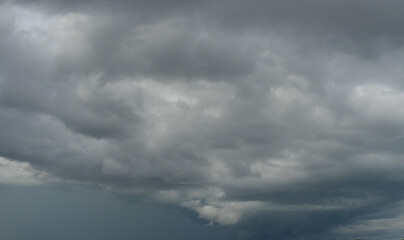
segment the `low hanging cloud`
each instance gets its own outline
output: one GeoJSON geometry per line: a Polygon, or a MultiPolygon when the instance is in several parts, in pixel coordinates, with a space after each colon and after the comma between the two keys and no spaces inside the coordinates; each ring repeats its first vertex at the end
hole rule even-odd
{"type": "Polygon", "coordinates": [[[0,158],[0,184],[28,185],[28,186],[41,184],[52,179],[51,177],[44,172],[38,171],[32,168],[28,163],[11,161],[4,158],[0,158]]]}
{"type": "MultiPolygon", "coordinates": [[[[0,31],[0,155],[8,165],[0,171],[12,173],[19,164],[61,179],[101,185],[117,193],[143,197],[193,210],[208,223],[232,226],[239,231],[241,239],[267,239],[320,238],[325,235],[339,237],[355,236],[355,232],[386,234],[392,239],[402,234],[397,224],[387,228],[377,227],[393,220],[402,221],[393,209],[401,209],[404,192],[402,188],[404,111],[401,105],[404,99],[402,62],[404,58],[402,15],[404,4],[400,1],[277,1],[206,1],[195,3],[188,1],[62,1],[11,1],[1,1],[0,31]]],[[[14,173],[26,175],[25,169],[14,173]]]]}

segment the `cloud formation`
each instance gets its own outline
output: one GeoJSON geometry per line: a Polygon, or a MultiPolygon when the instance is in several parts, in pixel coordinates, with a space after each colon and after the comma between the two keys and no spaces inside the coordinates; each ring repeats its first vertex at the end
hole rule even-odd
{"type": "Polygon", "coordinates": [[[268,239],[315,238],[327,233],[346,237],[350,229],[372,231],[378,223],[366,218],[374,213],[381,222],[396,216],[389,209],[398,207],[404,196],[402,170],[404,113],[401,103],[404,99],[401,62],[404,58],[402,15],[404,4],[400,1],[314,1],[310,0],[232,1],[113,1],[11,1],[2,1],[0,20],[0,154],[3,158],[28,163],[34,168],[62,179],[102,185],[118,193],[126,192],[191,209],[212,224],[231,225],[240,230],[240,238],[268,239]]]}
{"type": "Polygon", "coordinates": [[[8,160],[0,157],[0,184],[29,185],[27,186],[33,185],[37,185],[42,183],[47,180],[50,180],[50,176],[43,172],[37,171],[31,168],[28,163],[17,162],[8,160]]]}

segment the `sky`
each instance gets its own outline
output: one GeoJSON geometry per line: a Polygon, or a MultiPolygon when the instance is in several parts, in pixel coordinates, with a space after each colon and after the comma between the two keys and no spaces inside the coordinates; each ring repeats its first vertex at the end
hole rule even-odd
{"type": "Polygon", "coordinates": [[[35,239],[208,239],[339,240],[359,238],[392,240],[404,238],[404,106],[404,2],[400,0],[206,0],[202,1],[168,0],[91,0],[0,0],[0,238],[10,240],[35,239]]]}

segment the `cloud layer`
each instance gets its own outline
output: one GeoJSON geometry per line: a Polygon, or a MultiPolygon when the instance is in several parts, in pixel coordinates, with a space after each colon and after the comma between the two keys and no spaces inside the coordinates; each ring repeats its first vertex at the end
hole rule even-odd
{"type": "MultiPolygon", "coordinates": [[[[188,1],[52,1],[2,1],[0,18],[0,157],[27,163],[38,170],[62,179],[102,185],[118,193],[128,193],[191,209],[212,224],[232,225],[240,231],[240,238],[267,239],[313,238],[332,233],[336,238],[351,235],[355,231],[376,231],[379,222],[367,219],[375,215],[381,225],[387,219],[401,219],[392,209],[401,209],[403,176],[404,111],[401,105],[404,100],[402,62],[404,58],[402,15],[404,4],[400,1],[313,1],[309,0],[233,1],[205,1],[196,3],[188,1]]],[[[391,239],[399,235],[399,229],[388,229],[390,233],[391,239]]],[[[378,229],[382,235],[387,229],[378,229]]]]}

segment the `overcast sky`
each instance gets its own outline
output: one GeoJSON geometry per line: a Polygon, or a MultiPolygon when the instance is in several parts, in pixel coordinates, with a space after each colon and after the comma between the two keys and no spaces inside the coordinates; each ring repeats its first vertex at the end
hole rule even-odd
{"type": "Polygon", "coordinates": [[[404,232],[404,0],[208,0],[200,1],[178,0],[90,0],[0,0],[0,237],[8,240],[37,239],[53,239],[62,232],[66,239],[262,239],[290,240],[297,239],[403,239],[404,232]]]}

